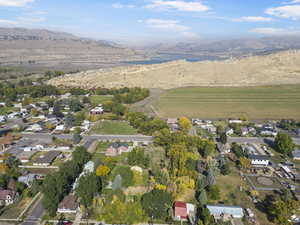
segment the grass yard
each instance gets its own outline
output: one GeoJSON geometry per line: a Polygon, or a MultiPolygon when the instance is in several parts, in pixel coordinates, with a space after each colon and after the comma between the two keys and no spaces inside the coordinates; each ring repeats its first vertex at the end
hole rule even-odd
{"type": "Polygon", "coordinates": [[[20,214],[26,207],[30,202],[33,199],[31,198],[24,198],[14,204],[7,206],[5,210],[1,216],[0,218],[3,219],[13,219],[17,218],[20,214]]]}
{"type": "Polygon", "coordinates": [[[93,95],[89,97],[90,100],[92,105],[95,106],[100,105],[98,104],[103,104],[104,102],[112,99],[114,97],[110,95],[93,95]]]}
{"type": "Polygon", "coordinates": [[[241,116],[245,116],[250,119],[280,119],[287,118],[300,119],[300,85],[279,85],[281,86],[239,87],[198,87],[182,88],[169,90],[164,93],[152,104],[160,116],[165,118],[185,116],[210,119],[227,118],[237,118],[241,116]]]}
{"type": "Polygon", "coordinates": [[[91,132],[93,134],[107,134],[118,135],[116,134],[123,135],[132,135],[137,134],[137,130],[132,127],[125,121],[111,121],[105,120],[107,121],[102,121],[97,123],[92,127],[91,132]]]}

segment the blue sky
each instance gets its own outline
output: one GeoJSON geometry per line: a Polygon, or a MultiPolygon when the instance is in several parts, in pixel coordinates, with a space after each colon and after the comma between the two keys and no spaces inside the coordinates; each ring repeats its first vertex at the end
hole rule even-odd
{"type": "Polygon", "coordinates": [[[279,35],[300,35],[300,0],[194,0],[73,0],[0,0],[0,26],[16,27],[39,28],[71,32],[81,36],[125,42],[136,43],[144,41],[158,41],[162,40],[177,41],[192,39],[232,38],[245,37],[279,35]]]}

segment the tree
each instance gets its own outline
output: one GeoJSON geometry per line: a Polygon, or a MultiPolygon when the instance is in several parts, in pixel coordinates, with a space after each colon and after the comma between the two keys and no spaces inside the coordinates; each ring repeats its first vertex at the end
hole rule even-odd
{"type": "Polygon", "coordinates": [[[192,124],[190,120],[186,117],[181,117],[179,120],[179,125],[182,132],[187,133],[188,133],[192,126],[192,124]]]}
{"type": "Polygon", "coordinates": [[[197,210],[197,218],[199,219],[198,224],[201,225],[214,225],[215,220],[214,219],[214,218],[210,213],[208,209],[204,206],[199,206],[197,210]]]}
{"type": "Polygon", "coordinates": [[[168,155],[171,161],[171,169],[174,176],[180,176],[184,174],[185,168],[185,163],[187,159],[187,151],[186,147],[184,143],[179,143],[181,144],[174,144],[171,148],[168,153],[168,155]]]}
{"type": "Polygon", "coordinates": [[[217,200],[220,199],[220,190],[218,186],[219,185],[212,185],[208,187],[208,195],[209,199],[213,200],[217,200]]]}
{"type": "Polygon", "coordinates": [[[232,146],[232,150],[236,157],[241,158],[241,157],[245,157],[246,155],[241,146],[236,143],[233,143],[232,146]]]}
{"type": "Polygon", "coordinates": [[[222,125],[218,125],[217,128],[217,134],[219,135],[223,134],[225,130],[223,126],[222,125]]]}
{"type": "Polygon", "coordinates": [[[221,166],[220,171],[222,175],[226,175],[230,174],[230,167],[228,163],[225,163],[225,164],[221,166]]]}
{"type": "Polygon", "coordinates": [[[278,133],[278,134],[275,139],[275,144],[277,151],[285,155],[289,155],[292,152],[295,145],[294,145],[293,141],[289,135],[285,133],[278,133]]]}
{"type": "Polygon", "coordinates": [[[82,100],[83,104],[90,104],[91,103],[90,99],[86,96],[84,96],[82,100]]]}
{"type": "Polygon", "coordinates": [[[211,155],[215,152],[215,143],[212,141],[206,141],[204,145],[204,147],[203,151],[202,156],[206,158],[211,155]]]}
{"type": "Polygon", "coordinates": [[[96,170],[96,175],[99,176],[107,176],[109,174],[110,170],[110,168],[104,165],[100,165],[96,170]]]}
{"type": "Polygon", "coordinates": [[[39,115],[39,113],[37,109],[36,108],[32,108],[31,111],[31,115],[35,117],[39,115]]]}
{"type": "Polygon", "coordinates": [[[133,149],[134,150],[130,152],[128,156],[128,164],[133,166],[136,165],[144,167],[148,167],[149,163],[149,157],[146,155],[145,154],[144,148],[138,147],[137,147],[133,149]]]}
{"type": "Polygon", "coordinates": [[[241,157],[239,160],[239,162],[242,168],[247,168],[245,169],[251,168],[251,162],[248,158],[244,157],[241,157]]]}
{"type": "Polygon", "coordinates": [[[101,181],[99,177],[97,177],[95,173],[90,173],[83,176],[79,179],[78,187],[76,188],[76,192],[77,194],[80,198],[81,204],[86,208],[91,205],[96,194],[100,193],[101,189],[101,181]]]}
{"type": "Polygon", "coordinates": [[[55,102],[53,108],[53,115],[55,115],[57,117],[62,118],[64,116],[62,112],[61,111],[61,107],[60,102],[55,102]]]}
{"type": "Polygon", "coordinates": [[[209,186],[214,185],[216,184],[216,180],[214,172],[212,168],[209,168],[208,173],[207,171],[206,181],[206,185],[209,186]]]}
{"type": "Polygon", "coordinates": [[[79,100],[77,99],[71,99],[69,103],[70,110],[74,112],[76,112],[80,111],[83,107],[83,106],[79,100]]]}
{"type": "Polygon", "coordinates": [[[88,161],[91,157],[90,153],[87,152],[85,147],[81,146],[77,146],[79,147],[76,147],[72,154],[73,159],[74,163],[81,165],[82,165],[88,161]]]}
{"type": "Polygon", "coordinates": [[[273,222],[274,222],[279,225],[291,225],[290,218],[293,213],[299,208],[299,202],[298,202],[294,200],[289,200],[286,202],[285,202],[281,200],[275,200],[277,201],[273,201],[269,209],[269,213],[271,214],[273,222]]]}
{"type": "Polygon", "coordinates": [[[169,215],[168,213],[169,209],[171,209],[173,201],[171,194],[165,191],[155,189],[150,192],[146,193],[142,196],[141,203],[144,210],[150,218],[151,217],[152,217],[156,219],[160,219],[165,220],[167,219],[169,215]]]}
{"type": "Polygon", "coordinates": [[[73,115],[74,114],[68,113],[65,118],[65,123],[67,127],[73,127],[75,124],[75,119],[73,115]]]}
{"type": "Polygon", "coordinates": [[[75,144],[79,144],[82,138],[82,136],[78,133],[74,133],[73,137],[73,141],[75,144]]]}
{"type": "Polygon", "coordinates": [[[206,205],[208,201],[207,194],[206,190],[204,189],[203,189],[198,196],[197,201],[198,199],[199,204],[204,205],[206,205]]]}
{"type": "Polygon", "coordinates": [[[225,134],[224,132],[220,134],[220,141],[222,144],[226,144],[227,142],[227,137],[226,132],[225,134]]]}

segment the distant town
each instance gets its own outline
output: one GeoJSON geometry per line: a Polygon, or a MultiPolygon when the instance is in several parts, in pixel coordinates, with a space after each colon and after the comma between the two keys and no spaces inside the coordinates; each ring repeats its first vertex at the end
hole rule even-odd
{"type": "Polygon", "coordinates": [[[32,79],[27,78],[12,82],[7,81],[0,83],[0,148],[1,152],[0,165],[0,222],[29,225],[34,224],[170,224],[226,225],[275,224],[282,225],[300,223],[299,205],[300,191],[300,122],[295,120],[270,120],[252,121],[245,117],[209,120],[200,118],[189,118],[184,116],[177,118],[161,118],[132,110],[131,105],[149,97],[150,90],[142,88],[125,88],[113,89],[99,88],[88,90],[77,88],[56,87],[47,84],[47,80],[65,74],[58,71],[47,71],[42,78],[32,79]]]}

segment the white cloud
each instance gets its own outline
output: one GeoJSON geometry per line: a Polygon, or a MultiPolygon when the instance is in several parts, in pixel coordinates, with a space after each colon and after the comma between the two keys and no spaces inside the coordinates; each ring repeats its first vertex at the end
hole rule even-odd
{"type": "Polygon", "coordinates": [[[200,36],[192,32],[186,31],[181,33],[185,38],[192,39],[198,39],[199,37],[200,36]]]}
{"type": "Polygon", "coordinates": [[[282,2],[282,4],[295,4],[300,3],[300,0],[292,0],[294,1],[286,2],[282,2]]]}
{"type": "Polygon", "coordinates": [[[189,27],[179,24],[179,22],[175,20],[171,20],[153,19],[149,19],[145,21],[148,26],[152,28],[167,30],[171,31],[184,32],[191,29],[189,27]]]}
{"type": "Polygon", "coordinates": [[[0,24],[3,25],[17,25],[20,24],[16,21],[1,19],[0,20],[0,24]]]}
{"type": "Polygon", "coordinates": [[[276,36],[287,35],[300,35],[300,30],[292,29],[280,28],[264,27],[262,28],[258,28],[251,30],[251,32],[266,35],[276,36]]]}
{"type": "Polygon", "coordinates": [[[35,1],[36,0],[0,0],[0,6],[13,7],[23,7],[27,5],[29,3],[31,3],[35,1]]]}
{"type": "Polygon", "coordinates": [[[300,18],[300,5],[287,5],[285,6],[276,7],[272,8],[268,8],[265,12],[266,14],[283,18],[291,18],[295,20],[300,18]]]}
{"type": "Polygon", "coordinates": [[[169,10],[171,9],[180,11],[195,12],[204,12],[209,11],[209,7],[200,2],[189,1],[189,2],[181,0],[166,0],[168,1],[162,0],[152,0],[152,3],[146,6],[146,8],[164,10],[169,10]]]}
{"type": "Polygon", "coordinates": [[[267,17],[253,16],[250,16],[246,17],[242,17],[233,19],[232,21],[237,22],[268,22],[272,21],[272,18],[267,17]]]}
{"type": "Polygon", "coordinates": [[[119,3],[116,3],[112,4],[112,7],[117,9],[128,8],[133,8],[136,6],[132,5],[127,5],[119,3]]]}

